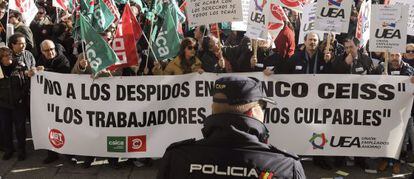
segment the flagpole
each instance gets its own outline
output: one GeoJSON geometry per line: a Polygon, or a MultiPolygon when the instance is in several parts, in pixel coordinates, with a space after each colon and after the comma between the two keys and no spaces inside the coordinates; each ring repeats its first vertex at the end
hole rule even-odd
{"type": "Polygon", "coordinates": [[[59,23],[59,11],[58,7],[55,7],[56,11],[56,23],[59,23]]]}
{"type": "Polygon", "coordinates": [[[10,9],[9,8],[10,4],[8,2],[7,7],[7,12],[6,23],[4,28],[5,28],[6,35],[6,39],[5,40],[6,44],[4,45],[8,46],[8,39],[7,34],[9,19],[10,9]]]}
{"type": "MultiPolygon", "coordinates": [[[[143,32],[145,39],[147,40],[148,46],[147,50],[151,51],[153,53],[155,61],[159,62],[158,61],[158,60],[155,55],[152,49],[152,41],[148,41],[148,40],[145,35],[145,32],[143,32]]],[[[154,19],[149,20],[151,21],[150,31],[149,33],[150,37],[151,37],[153,29],[153,23],[154,19]]],[[[144,71],[147,67],[148,69],[148,62],[150,54],[151,53],[147,53],[147,57],[146,59],[144,71]]],[[[156,1],[152,3],[155,3],[150,5],[153,7],[154,7],[154,4],[157,4],[158,0],[155,0],[156,1]]],[[[152,17],[155,18],[155,16],[152,17]]]]}
{"type": "Polygon", "coordinates": [[[220,31],[219,25],[220,24],[216,23],[217,31],[217,35],[219,43],[219,48],[220,50],[222,46],[221,45],[220,31]]]}

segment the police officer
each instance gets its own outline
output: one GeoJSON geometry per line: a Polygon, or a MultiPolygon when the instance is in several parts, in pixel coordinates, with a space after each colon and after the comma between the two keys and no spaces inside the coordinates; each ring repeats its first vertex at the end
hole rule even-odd
{"type": "Polygon", "coordinates": [[[159,179],[170,178],[184,179],[185,178],[230,178],[306,178],[298,156],[284,152],[267,143],[269,135],[268,131],[263,123],[264,115],[263,108],[265,108],[267,102],[274,103],[273,101],[264,97],[261,84],[257,79],[242,77],[224,77],[217,80],[215,84],[212,108],[212,113],[204,122],[204,127],[202,131],[204,138],[196,141],[193,139],[172,144],[168,147],[164,156],[157,176],[159,179]]]}

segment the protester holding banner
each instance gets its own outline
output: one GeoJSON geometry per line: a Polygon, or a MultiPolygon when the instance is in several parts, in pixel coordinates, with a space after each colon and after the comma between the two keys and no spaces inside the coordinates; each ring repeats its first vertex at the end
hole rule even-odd
{"type": "Polygon", "coordinates": [[[42,54],[38,64],[36,65],[40,66],[44,67],[46,71],[50,71],[60,73],[69,73],[71,70],[70,63],[66,56],[62,53],[57,50],[56,46],[53,41],[49,40],[45,40],[40,44],[41,52],[42,54]]]}
{"type": "MultiPolygon", "coordinates": [[[[388,64],[388,71],[387,69],[388,74],[385,75],[392,75],[413,76],[414,74],[414,68],[412,67],[407,63],[403,62],[401,53],[391,53],[390,56],[390,60],[388,64]]],[[[413,141],[414,143],[414,133],[413,118],[410,118],[407,125],[406,133],[406,137],[410,138],[412,143],[413,141]]],[[[392,170],[393,174],[399,174],[401,169],[400,170],[401,165],[400,160],[391,159],[390,160],[393,164],[392,170]]],[[[389,160],[383,159],[385,160],[382,160],[378,167],[379,172],[380,171],[384,171],[388,168],[389,160]]],[[[384,74],[386,70],[385,71],[385,66],[382,62],[374,72],[376,74],[384,74]]],[[[407,147],[403,143],[403,150],[401,150],[405,152],[407,151],[407,147]]]]}
{"type": "Polygon", "coordinates": [[[204,126],[202,130],[203,135],[203,139],[196,141],[192,139],[179,142],[170,145],[164,155],[162,163],[158,172],[157,179],[178,178],[202,178],[231,177],[266,178],[306,178],[301,164],[297,156],[283,151],[267,143],[269,135],[267,129],[263,123],[264,117],[264,109],[267,103],[275,103],[271,99],[265,98],[263,93],[261,84],[259,80],[252,78],[231,76],[221,78],[215,81],[213,92],[212,114],[203,122],[204,126]],[[215,172],[207,172],[203,167],[216,166],[215,172]]]}
{"type": "Polygon", "coordinates": [[[203,72],[202,65],[201,61],[196,56],[196,43],[195,39],[191,38],[186,38],[182,40],[178,56],[175,59],[168,63],[168,64],[164,70],[161,67],[159,62],[155,62],[152,70],[154,75],[177,75],[190,73],[195,72],[203,72]]]}
{"type": "Polygon", "coordinates": [[[311,32],[305,36],[305,45],[303,50],[296,51],[294,55],[290,58],[289,63],[288,72],[292,74],[309,74],[330,73],[331,63],[329,60],[328,62],[324,60],[324,54],[321,52],[319,52],[319,38],[317,33],[311,32]]]}
{"type": "Polygon", "coordinates": [[[26,159],[26,119],[28,115],[27,102],[27,96],[29,92],[29,81],[27,78],[26,65],[12,58],[12,51],[6,47],[1,47],[0,50],[1,68],[3,71],[5,79],[0,79],[0,85],[2,90],[0,94],[0,109],[1,137],[4,143],[4,154],[2,157],[3,160],[10,160],[16,150],[13,143],[13,128],[15,128],[15,133],[18,143],[17,148],[18,156],[18,160],[21,161],[26,159]]]}
{"type": "Polygon", "coordinates": [[[15,60],[25,68],[25,70],[28,70],[36,66],[36,61],[32,53],[27,50],[26,49],[26,39],[24,35],[19,33],[16,33],[10,37],[8,43],[8,47],[12,50],[13,54],[13,59],[15,60]]]}

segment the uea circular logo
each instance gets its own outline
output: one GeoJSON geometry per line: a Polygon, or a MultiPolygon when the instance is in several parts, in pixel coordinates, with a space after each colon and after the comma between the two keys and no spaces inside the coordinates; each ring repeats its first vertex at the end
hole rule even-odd
{"type": "Polygon", "coordinates": [[[325,144],[328,142],[324,133],[319,134],[317,133],[313,133],[313,134],[310,140],[309,141],[312,145],[314,150],[315,149],[324,149],[325,144]],[[320,144],[317,144],[316,140],[317,138],[321,138],[320,144]]]}
{"type": "Polygon", "coordinates": [[[135,138],[137,139],[133,139],[132,142],[132,148],[135,149],[140,149],[142,147],[143,141],[142,143],[141,139],[135,138]]]}
{"type": "Polygon", "coordinates": [[[49,140],[53,147],[58,149],[62,147],[63,147],[63,146],[65,142],[65,138],[63,133],[57,129],[51,129],[49,133],[49,140]]]}

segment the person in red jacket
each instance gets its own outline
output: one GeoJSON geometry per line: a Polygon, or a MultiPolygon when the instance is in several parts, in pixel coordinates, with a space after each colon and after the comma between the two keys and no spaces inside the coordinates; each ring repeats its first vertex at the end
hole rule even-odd
{"type": "Polygon", "coordinates": [[[273,50],[276,54],[277,52],[279,56],[286,60],[293,56],[295,49],[295,33],[293,29],[294,29],[292,25],[289,21],[284,21],[285,24],[283,28],[278,35],[274,42],[275,42],[275,46],[278,48],[274,48],[273,50]]]}

